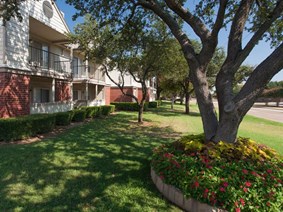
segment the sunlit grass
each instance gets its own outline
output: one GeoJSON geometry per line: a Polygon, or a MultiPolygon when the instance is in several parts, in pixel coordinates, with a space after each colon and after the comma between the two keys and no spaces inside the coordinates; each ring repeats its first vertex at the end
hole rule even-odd
{"type": "Polygon", "coordinates": [[[179,210],[163,199],[150,180],[150,169],[149,160],[152,148],[162,143],[172,141],[173,130],[169,128],[159,128],[154,125],[146,127],[137,125],[134,121],[136,114],[126,113],[120,113],[105,119],[98,119],[75,129],[71,129],[54,139],[49,139],[36,144],[0,146],[0,211],[127,211],[174,211],[179,210]]]}
{"type": "MultiPolygon", "coordinates": [[[[145,122],[143,126],[136,123],[137,114],[133,112],[120,112],[105,119],[96,119],[82,126],[69,130],[55,138],[32,144],[0,146],[0,211],[179,211],[176,207],[165,201],[150,180],[150,159],[152,148],[166,142],[170,142],[185,134],[202,132],[201,120],[196,105],[191,106],[191,115],[184,115],[184,106],[176,105],[173,111],[169,109],[169,104],[160,108],[149,111],[144,114],[145,122]]],[[[241,126],[240,135],[251,138],[274,148],[283,154],[282,145],[283,137],[282,132],[283,124],[263,120],[247,116],[241,126]]]]}

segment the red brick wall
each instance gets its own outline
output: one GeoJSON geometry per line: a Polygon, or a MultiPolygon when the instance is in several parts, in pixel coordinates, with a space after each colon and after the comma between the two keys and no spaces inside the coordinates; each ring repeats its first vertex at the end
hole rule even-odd
{"type": "Polygon", "coordinates": [[[111,87],[107,86],[105,86],[105,103],[106,105],[110,105],[111,101],[111,87]]]}
{"type": "MultiPolygon", "coordinates": [[[[111,87],[110,103],[111,102],[131,102],[133,101],[131,97],[124,95],[123,94],[119,88],[111,87]]],[[[129,94],[133,94],[133,87],[127,87],[129,88],[124,88],[124,92],[129,94]]]]}
{"type": "MultiPolygon", "coordinates": [[[[138,88],[138,100],[141,101],[142,97],[142,89],[140,88],[138,88]]],[[[149,99],[149,92],[150,92],[148,88],[148,93],[146,97],[146,100],[148,103],[149,99]]]]}
{"type": "Polygon", "coordinates": [[[26,115],[30,113],[30,91],[29,93],[30,85],[30,78],[29,76],[13,74],[11,73],[0,73],[0,117],[3,118],[13,117],[22,115],[26,115]]]}
{"type": "Polygon", "coordinates": [[[70,84],[68,82],[64,81],[56,80],[55,89],[55,99],[56,103],[58,101],[69,101],[71,98],[71,91],[70,84]]]}

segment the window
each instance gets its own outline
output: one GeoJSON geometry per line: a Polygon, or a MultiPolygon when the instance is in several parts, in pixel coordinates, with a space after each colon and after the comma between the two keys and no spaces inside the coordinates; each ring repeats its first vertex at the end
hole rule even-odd
{"type": "Polygon", "coordinates": [[[42,58],[42,67],[45,69],[49,69],[49,47],[45,45],[43,45],[42,48],[42,56],[41,54],[42,58]]]}
{"type": "Polygon", "coordinates": [[[78,100],[78,90],[74,90],[73,93],[73,100],[78,100]]]}
{"type": "Polygon", "coordinates": [[[43,11],[46,17],[50,18],[49,19],[53,17],[53,9],[51,3],[48,1],[44,1],[43,4],[43,11]]]}
{"type": "Polygon", "coordinates": [[[35,91],[34,100],[35,103],[45,103],[50,102],[50,93],[49,89],[38,89],[40,88],[33,90],[35,91]]]}
{"type": "Polygon", "coordinates": [[[78,71],[79,59],[76,57],[74,57],[72,61],[72,65],[73,73],[75,76],[78,76],[78,71]]]}

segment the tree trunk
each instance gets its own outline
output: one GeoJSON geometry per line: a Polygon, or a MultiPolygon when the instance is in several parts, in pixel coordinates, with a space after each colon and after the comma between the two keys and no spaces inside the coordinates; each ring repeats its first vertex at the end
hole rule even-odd
{"type": "Polygon", "coordinates": [[[144,101],[143,101],[139,104],[138,119],[138,123],[142,123],[143,121],[143,117],[144,105],[144,101]]]}
{"type": "Polygon", "coordinates": [[[190,112],[189,104],[190,98],[190,92],[188,91],[186,91],[185,98],[185,114],[189,114],[190,112]]]}
{"type": "Polygon", "coordinates": [[[196,96],[202,120],[205,137],[206,141],[212,141],[216,133],[218,126],[218,122],[217,117],[213,103],[212,97],[210,93],[207,80],[206,75],[204,70],[200,69],[198,65],[194,66],[195,65],[191,65],[190,68],[190,77],[192,84],[193,82],[194,89],[196,96]]]}
{"type": "Polygon", "coordinates": [[[159,88],[161,87],[157,87],[156,92],[156,100],[160,100],[162,89],[159,88]]]}
{"type": "Polygon", "coordinates": [[[245,115],[240,115],[235,111],[237,111],[235,108],[233,112],[222,112],[222,117],[219,123],[216,134],[213,140],[216,142],[222,141],[224,142],[231,143],[235,143],[237,139],[237,135],[239,126],[244,116],[245,115]]]}
{"type": "Polygon", "coordinates": [[[183,105],[184,99],[184,95],[180,95],[180,105],[183,105]]]}
{"type": "Polygon", "coordinates": [[[171,108],[173,111],[174,108],[174,104],[175,98],[176,97],[172,96],[171,101],[171,108]]]}

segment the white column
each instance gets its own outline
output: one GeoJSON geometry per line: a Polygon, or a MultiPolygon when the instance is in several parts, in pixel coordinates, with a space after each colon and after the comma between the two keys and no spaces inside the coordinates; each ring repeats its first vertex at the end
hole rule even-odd
{"type": "MultiPolygon", "coordinates": [[[[70,55],[70,73],[73,74],[73,56],[74,58],[73,54],[74,48],[72,45],[70,55]]],[[[72,95],[71,94],[71,96],[72,96],[72,95]]]]}
{"type": "Polygon", "coordinates": [[[52,79],[52,83],[51,94],[51,102],[55,102],[55,79],[52,79]]]}
{"type": "Polygon", "coordinates": [[[85,96],[87,103],[88,106],[89,94],[89,86],[87,81],[86,84],[85,96]]]}
{"type": "Polygon", "coordinates": [[[97,101],[98,89],[98,85],[96,83],[95,88],[95,98],[97,101]]]}
{"type": "Polygon", "coordinates": [[[5,39],[6,37],[6,28],[4,26],[0,26],[0,34],[1,32],[0,39],[0,64],[5,64],[6,62],[5,57],[6,55],[5,56],[6,51],[5,49],[6,45],[5,47],[6,43],[5,39]]]}
{"type": "Polygon", "coordinates": [[[86,78],[89,79],[89,72],[88,74],[89,68],[89,63],[88,58],[86,58],[85,65],[86,65],[85,69],[86,73],[86,78]]]}

